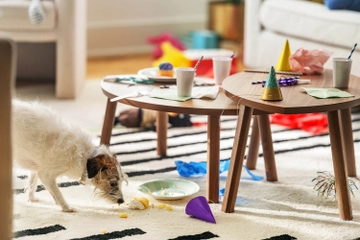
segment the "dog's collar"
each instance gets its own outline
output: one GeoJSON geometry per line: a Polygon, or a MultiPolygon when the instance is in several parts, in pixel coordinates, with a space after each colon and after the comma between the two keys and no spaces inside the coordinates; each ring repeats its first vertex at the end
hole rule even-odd
{"type": "MultiPolygon", "coordinates": [[[[79,183],[85,185],[84,180],[85,182],[85,180],[88,176],[86,165],[85,163],[85,167],[83,172],[80,178],[79,183]]],[[[99,148],[95,147],[90,157],[91,158],[95,157],[97,155],[98,149],[99,148]]]]}

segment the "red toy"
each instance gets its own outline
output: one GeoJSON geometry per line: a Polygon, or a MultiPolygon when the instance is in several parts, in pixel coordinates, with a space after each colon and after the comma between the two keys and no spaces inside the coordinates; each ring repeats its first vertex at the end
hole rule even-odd
{"type": "Polygon", "coordinates": [[[327,115],[323,113],[309,113],[307,114],[274,114],[270,115],[270,123],[273,123],[281,125],[286,126],[292,129],[301,129],[307,132],[314,134],[319,134],[323,133],[328,132],[328,126],[327,115]]]}
{"type": "Polygon", "coordinates": [[[155,45],[155,49],[154,49],[152,54],[154,59],[156,59],[160,58],[163,54],[161,47],[161,43],[166,42],[170,42],[172,46],[182,51],[186,49],[183,43],[175,37],[173,36],[169,33],[166,32],[162,34],[161,35],[147,38],[147,43],[149,43],[155,45]]]}

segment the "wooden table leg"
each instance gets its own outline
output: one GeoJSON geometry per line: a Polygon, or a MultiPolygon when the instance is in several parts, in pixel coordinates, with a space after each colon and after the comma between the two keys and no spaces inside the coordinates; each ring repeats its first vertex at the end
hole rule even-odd
{"type": "Polygon", "coordinates": [[[266,175],[267,181],[277,181],[278,179],[277,175],[275,159],[273,146],[272,135],[270,125],[269,115],[267,114],[262,114],[257,116],[259,124],[260,133],[262,146],[263,148],[263,153],[265,165],[266,175]]]}
{"type": "Polygon", "coordinates": [[[208,116],[207,137],[207,195],[207,199],[209,203],[219,203],[219,183],[220,153],[220,116],[208,116]]]}
{"type": "Polygon", "coordinates": [[[347,174],[347,176],[352,177],[357,177],[356,170],[356,164],[355,160],[354,147],[353,134],[351,120],[351,108],[347,109],[339,110],[340,124],[343,143],[343,147],[345,163],[347,174]]]}
{"type": "MultiPolygon", "coordinates": [[[[342,137],[340,124],[338,111],[331,111],[327,113],[328,117],[329,132],[333,162],[334,173],[336,181],[335,188],[336,186],[336,193],[338,201],[339,211],[341,219],[346,220],[350,220],[353,218],[352,214],[352,210],[349,190],[348,179],[346,175],[345,165],[344,158],[344,152],[342,144],[342,137]]],[[[346,122],[342,122],[342,124],[346,124],[346,122]]]]}
{"type": "Polygon", "coordinates": [[[229,213],[234,211],[238,189],[240,181],[241,174],[244,158],[249,129],[252,116],[253,112],[253,108],[247,107],[243,105],[239,105],[239,113],[233,147],[231,155],[230,166],[226,183],[224,198],[222,205],[222,211],[229,213]]]}
{"type": "Polygon", "coordinates": [[[258,122],[257,116],[253,116],[252,128],[251,133],[249,145],[248,149],[248,153],[246,157],[246,167],[251,170],[252,170],[256,169],[256,165],[258,157],[259,151],[260,140],[260,136],[258,122]]]}
{"type": "Polygon", "coordinates": [[[100,144],[102,144],[109,145],[112,131],[114,125],[114,121],[115,113],[117,105],[117,102],[111,102],[109,98],[108,97],[107,102],[105,114],[102,131],[100,139],[100,144]]]}
{"type": "Polygon", "coordinates": [[[156,127],[157,135],[157,154],[160,156],[166,156],[167,152],[167,138],[168,118],[168,114],[167,112],[159,111],[157,113],[156,127]]]}

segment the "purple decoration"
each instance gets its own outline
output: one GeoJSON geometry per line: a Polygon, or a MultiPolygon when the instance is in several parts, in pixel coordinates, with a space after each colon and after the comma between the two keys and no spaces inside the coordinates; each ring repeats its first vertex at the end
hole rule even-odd
{"type": "MultiPolygon", "coordinates": [[[[278,79],[278,82],[279,86],[293,86],[298,84],[298,77],[294,77],[286,78],[282,77],[278,79]]],[[[263,87],[264,87],[266,82],[263,81],[261,82],[263,87]]],[[[253,82],[253,84],[260,83],[259,80],[257,83],[253,82]]]]}
{"type": "Polygon", "coordinates": [[[164,62],[163,64],[162,62],[159,66],[159,69],[162,70],[172,70],[173,69],[173,65],[172,64],[168,62],[164,62]]]}
{"type": "Polygon", "coordinates": [[[199,196],[190,200],[186,206],[185,211],[186,214],[191,216],[208,222],[215,223],[216,223],[216,221],[214,217],[207,201],[205,197],[203,196],[199,196]]]}

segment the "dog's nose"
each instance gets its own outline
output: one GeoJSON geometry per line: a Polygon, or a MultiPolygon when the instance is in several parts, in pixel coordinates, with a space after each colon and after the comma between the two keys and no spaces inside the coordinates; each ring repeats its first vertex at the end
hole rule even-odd
{"type": "Polygon", "coordinates": [[[117,200],[117,203],[120,204],[124,203],[124,200],[121,198],[117,200]]]}

